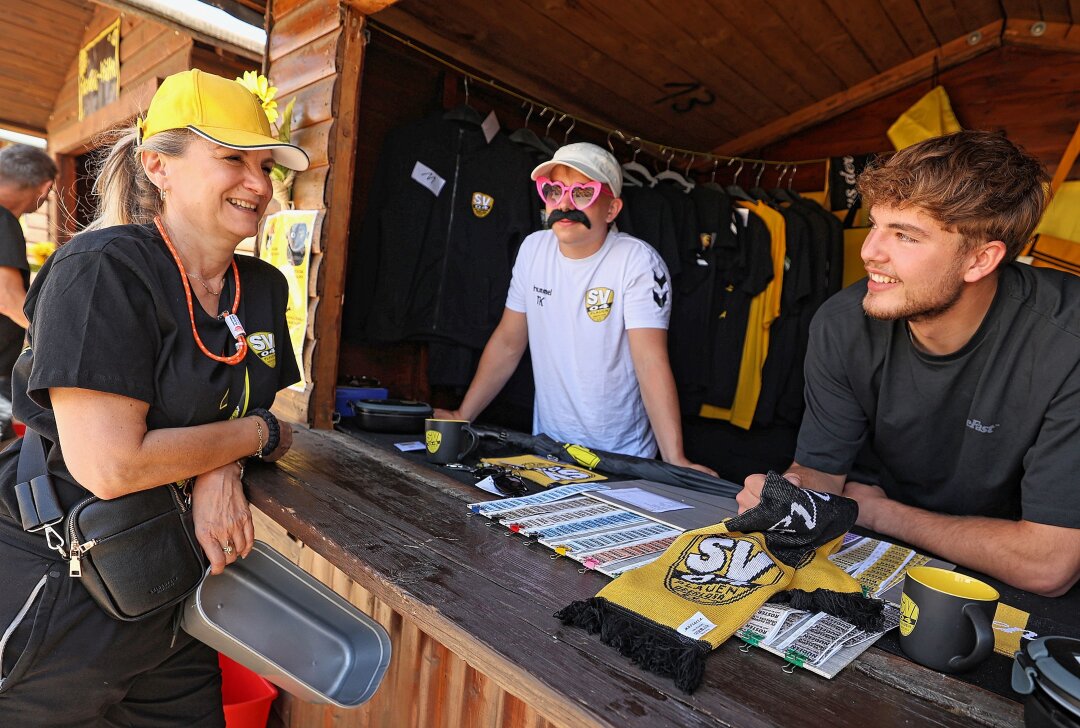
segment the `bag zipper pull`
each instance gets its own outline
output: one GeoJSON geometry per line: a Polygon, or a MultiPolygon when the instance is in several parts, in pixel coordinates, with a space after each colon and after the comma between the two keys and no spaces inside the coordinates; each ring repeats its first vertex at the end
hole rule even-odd
{"type": "Polygon", "coordinates": [[[75,578],[81,577],[81,556],[92,547],[96,544],[96,540],[91,539],[84,544],[73,543],[71,550],[71,557],[69,561],[69,576],[75,578]]]}

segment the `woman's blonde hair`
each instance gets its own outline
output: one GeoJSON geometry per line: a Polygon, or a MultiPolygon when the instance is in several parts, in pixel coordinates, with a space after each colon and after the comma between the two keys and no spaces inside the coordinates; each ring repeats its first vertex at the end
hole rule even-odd
{"type": "Polygon", "coordinates": [[[138,129],[134,126],[106,132],[103,146],[108,150],[93,166],[95,180],[91,191],[97,199],[96,216],[83,230],[96,230],[116,225],[149,223],[162,212],[163,202],[160,192],[147,176],[141,161],[141,151],[153,151],[169,156],[182,156],[195,137],[194,133],[186,129],[162,131],[139,145],[138,129]]]}

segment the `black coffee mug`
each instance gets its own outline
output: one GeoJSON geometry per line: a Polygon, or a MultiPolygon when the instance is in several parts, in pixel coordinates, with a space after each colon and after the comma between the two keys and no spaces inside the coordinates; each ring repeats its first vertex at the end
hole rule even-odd
{"type": "Polygon", "coordinates": [[[993,587],[977,579],[958,573],[934,567],[915,567],[907,571],[901,600],[900,645],[905,654],[918,663],[942,672],[953,673],[969,670],[988,657],[994,649],[993,621],[999,595],[993,587]]]}
{"type": "Polygon", "coordinates": [[[427,459],[431,462],[444,465],[461,461],[474,450],[478,443],[478,437],[466,420],[455,420],[433,419],[425,419],[425,440],[427,451],[427,459]],[[469,445],[463,445],[467,441],[469,445]]]}

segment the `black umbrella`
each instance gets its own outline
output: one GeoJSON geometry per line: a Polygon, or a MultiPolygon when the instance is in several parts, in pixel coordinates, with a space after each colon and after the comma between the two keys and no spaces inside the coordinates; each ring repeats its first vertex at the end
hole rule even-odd
{"type": "Polygon", "coordinates": [[[561,443],[544,434],[530,435],[501,428],[474,425],[473,428],[480,437],[498,444],[555,458],[568,464],[575,464],[605,474],[648,480],[713,495],[734,498],[742,488],[733,482],[711,476],[693,469],[674,465],[658,460],[594,450],[570,443],[561,443]]]}

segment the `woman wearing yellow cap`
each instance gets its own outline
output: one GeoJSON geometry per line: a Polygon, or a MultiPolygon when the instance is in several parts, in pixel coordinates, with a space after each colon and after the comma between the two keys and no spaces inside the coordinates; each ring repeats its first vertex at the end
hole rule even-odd
{"type": "MultiPolygon", "coordinates": [[[[278,390],[299,380],[284,320],[288,284],[269,264],[233,252],[243,238],[254,235],[271,194],[269,173],[275,161],[301,171],[308,165],[304,151],[274,139],[257,98],[238,83],[195,70],[166,78],[137,126],[120,134],[101,166],[95,186],[100,216],[45,263],[27,296],[28,343],[13,371],[15,415],[42,436],[49,450],[47,465],[64,511],[91,495],[106,499],[189,479],[197,537],[215,573],[251,549],[254,530],[241,482],[246,458],[277,459],[291,446],[291,429],[268,412],[278,390]]],[[[23,531],[17,494],[19,446],[0,455],[0,724],[14,726],[223,726],[217,654],[176,629],[173,609],[136,621],[113,620],[98,605],[41,534],[23,531]]]]}

